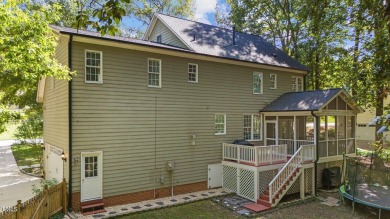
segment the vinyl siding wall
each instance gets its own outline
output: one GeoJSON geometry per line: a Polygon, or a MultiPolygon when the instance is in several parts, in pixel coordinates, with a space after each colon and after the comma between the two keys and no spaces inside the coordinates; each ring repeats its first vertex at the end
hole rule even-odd
{"type": "MultiPolygon", "coordinates": [[[[207,181],[207,165],[221,162],[222,154],[222,143],[243,138],[243,114],[258,113],[260,109],[283,93],[291,91],[291,73],[271,71],[278,74],[278,90],[269,89],[269,72],[265,70],[176,57],[74,42],[73,54],[73,68],[78,72],[73,81],[73,149],[75,158],[80,158],[82,152],[103,151],[103,197],[153,189],[155,180],[157,188],[171,186],[170,176],[166,168],[166,161],[175,161],[174,181],[175,185],[207,181]],[[103,51],[103,84],[85,84],[84,79],[84,55],[86,49],[103,51]],[[162,88],[148,88],[147,71],[147,58],[161,59],[162,67],[162,88]],[[252,94],[252,71],[260,71],[264,73],[264,94],[258,95],[252,94]],[[226,113],[227,134],[215,136],[214,131],[214,113],[226,113]],[[199,83],[188,83],[188,63],[199,64],[199,83]],[[196,146],[191,145],[190,136],[196,134],[196,146]],[[159,183],[160,176],[165,177],[165,183],[159,183]]],[[[74,165],[73,180],[73,191],[80,191],[80,162],[74,165]]]]}
{"type": "MultiPolygon", "coordinates": [[[[47,77],[45,82],[44,103],[43,107],[44,107],[43,113],[44,117],[44,142],[51,145],[61,149],[65,151],[65,154],[68,154],[69,141],[68,118],[68,81],[64,80],[55,80],[51,77],[47,77]]],[[[56,50],[56,59],[62,64],[68,66],[68,37],[62,36],[59,37],[58,46],[56,50]]],[[[67,161],[64,166],[64,176],[68,176],[69,172],[67,161]]],[[[44,153],[48,153],[47,149],[44,153]]]]}
{"type": "Polygon", "coordinates": [[[158,35],[162,35],[162,43],[165,44],[172,45],[174,46],[183,48],[188,49],[188,47],[168,28],[159,20],[157,20],[153,30],[152,31],[150,35],[149,41],[157,42],[157,37],[158,35]]]}

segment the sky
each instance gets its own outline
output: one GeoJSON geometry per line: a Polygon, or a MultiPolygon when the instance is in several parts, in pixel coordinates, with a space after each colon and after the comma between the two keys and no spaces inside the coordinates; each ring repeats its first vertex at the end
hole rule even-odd
{"type": "MultiPolygon", "coordinates": [[[[194,8],[195,8],[194,13],[195,21],[197,21],[203,23],[216,25],[214,18],[215,10],[216,5],[218,1],[225,1],[223,0],[194,0],[195,3],[194,8]]],[[[122,17],[122,28],[123,26],[125,30],[126,29],[130,27],[137,28],[143,25],[142,24],[142,23],[134,19],[127,17],[122,17]]],[[[130,35],[134,38],[136,36],[130,35]]]]}
{"type": "Polygon", "coordinates": [[[195,20],[202,23],[213,24],[215,23],[214,19],[215,9],[217,2],[217,0],[195,0],[195,20]]]}

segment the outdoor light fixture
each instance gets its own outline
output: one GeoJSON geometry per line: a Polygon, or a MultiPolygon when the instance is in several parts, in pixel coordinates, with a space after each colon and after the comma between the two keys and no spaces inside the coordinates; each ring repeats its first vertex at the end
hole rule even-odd
{"type": "Polygon", "coordinates": [[[66,162],[67,159],[66,158],[64,151],[63,151],[61,155],[61,159],[66,162]]]}

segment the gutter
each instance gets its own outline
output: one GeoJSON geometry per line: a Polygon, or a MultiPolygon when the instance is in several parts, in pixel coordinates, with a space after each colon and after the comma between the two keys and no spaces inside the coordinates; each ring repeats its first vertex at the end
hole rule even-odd
{"type": "MultiPolygon", "coordinates": [[[[219,56],[206,54],[184,49],[179,47],[175,48],[171,48],[163,47],[156,45],[147,45],[139,43],[127,41],[116,39],[97,36],[87,35],[68,31],[60,30],[60,33],[89,38],[103,40],[127,44],[138,45],[136,46],[150,47],[158,49],[168,50],[173,51],[187,53],[191,54],[198,55],[215,58],[219,58],[225,60],[237,61],[239,62],[255,64],[273,67],[278,68],[282,71],[286,69],[290,69],[302,72],[306,72],[305,74],[307,73],[308,69],[306,68],[292,67],[281,66],[264,63],[255,62],[246,60],[241,60],[233,58],[219,56]]],[[[175,46],[169,45],[170,47],[174,47],[175,46]]]]}
{"type": "MultiPolygon", "coordinates": [[[[73,158],[72,153],[72,78],[71,78],[68,83],[68,125],[69,131],[68,129],[69,137],[69,153],[68,151],[69,155],[68,163],[69,161],[69,169],[68,190],[68,207],[69,211],[72,211],[72,162],[73,158]]],[[[73,36],[71,33],[70,36],[68,44],[68,66],[71,71],[72,69],[72,48],[73,36]]]]}
{"type": "Polygon", "coordinates": [[[317,193],[316,191],[317,189],[317,165],[319,158],[319,149],[318,151],[319,143],[319,139],[320,121],[319,116],[315,115],[313,110],[312,112],[311,110],[311,115],[315,118],[316,130],[315,146],[316,148],[316,159],[314,163],[314,177],[316,177],[312,180],[314,180],[314,194],[316,197],[317,193]]]}

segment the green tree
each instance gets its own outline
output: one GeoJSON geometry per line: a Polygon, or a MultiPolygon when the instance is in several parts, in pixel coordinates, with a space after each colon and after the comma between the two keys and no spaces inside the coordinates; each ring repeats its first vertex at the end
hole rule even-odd
{"type": "MultiPolygon", "coordinates": [[[[28,106],[32,112],[35,109],[40,110],[41,105],[35,102],[38,81],[43,77],[50,76],[61,78],[68,79],[70,72],[68,67],[64,66],[57,62],[54,58],[57,37],[52,31],[49,24],[58,20],[57,11],[61,10],[60,6],[55,4],[50,7],[44,5],[40,7],[25,1],[7,1],[0,4],[0,86],[2,94],[0,97],[0,108],[6,109],[7,106],[16,105],[22,108],[28,106]]],[[[0,112],[0,131],[5,129],[5,123],[13,117],[5,109],[0,112]]]]}
{"type": "Polygon", "coordinates": [[[138,37],[142,36],[144,30],[149,24],[155,12],[158,12],[180,17],[191,17],[193,13],[192,10],[193,4],[193,0],[110,0],[106,1],[92,0],[86,1],[78,0],[78,14],[76,17],[76,21],[73,26],[77,28],[92,28],[98,30],[103,36],[107,33],[111,35],[118,35],[122,18],[126,16],[137,21],[142,23],[141,27],[131,27],[126,30],[129,33],[135,33],[138,37]],[[89,15],[92,11],[92,16],[89,15]]]}

